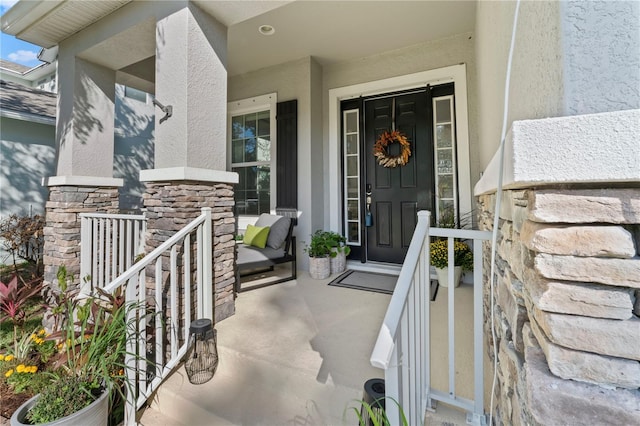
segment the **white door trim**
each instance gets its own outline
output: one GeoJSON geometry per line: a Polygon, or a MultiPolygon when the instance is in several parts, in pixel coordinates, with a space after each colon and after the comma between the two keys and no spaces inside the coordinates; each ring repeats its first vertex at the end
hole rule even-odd
{"type": "Polygon", "coordinates": [[[455,108],[457,124],[457,145],[460,203],[460,212],[470,212],[472,208],[471,176],[470,171],[467,92],[466,69],[466,64],[461,64],[402,76],[331,89],[329,91],[329,210],[329,230],[340,231],[342,222],[341,199],[341,189],[340,168],[341,161],[340,142],[340,102],[346,99],[404,90],[451,82],[455,83],[455,108]]]}

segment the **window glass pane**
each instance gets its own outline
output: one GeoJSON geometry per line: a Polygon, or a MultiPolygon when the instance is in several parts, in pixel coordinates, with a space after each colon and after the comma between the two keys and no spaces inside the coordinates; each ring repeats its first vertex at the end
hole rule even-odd
{"type": "Polygon", "coordinates": [[[437,139],[437,147],[440,148],[451,147],[452,145],[451,124],[444,125],[436,125],[437,139]]]}
{"type": "Polygon", "coordinates": [[[270,161],[271,157],[270,152],[271,147],[271,143],[269,137],[261,137],[257,139],[257,161],[270,161]]]}
{"type": "Polygon", "coordinates": [[[233,168],[232,171],[237,172],[239,176],[239,181],[237,189],[240,190],[244,189],[246,186],[246,173],[245,168],[233,168]]]}
{"type": "Polygon", "coordinates": [[[243,116],[236,116],[232,117],[232,139],[239,139],[243,138],[244,133],[243,128],[243,124],[244,120],[243,116]]]}
{"type": "Polygon", "coordinates": [[[347,197],[350,198],[358,198],[359,191],[358,188],[358,179],[356,178],[347,178],[347,197]]]}
{"type": "Polygon", "coordinates": [[[347,159],[347,176],[358,176],[358,168],[357,157],[355,156],[348,156],[347,159]]]}
{"type": "Polygon", "coordinates": [[[349,133],[357,132],[358,130],[357,116],[357,112],[350,112],[346,114],[346,132],[349,133]]]}
{"type": "Polygon", "coordinates": [[[259,190],[268,192],[270,188],[270,167],[259,167],[257,173],[257,184],[256,186],[259,190]]]}
{"type": "Polygon", "coordinates": [[[246,174],[246,184],[245,188],[248,190],[253,190],[257,189],[257,167],[253,166],[255,167],[247,167],[245,168],[246,174]]]}
{"type": "Polygon", "coordinates": [[[258,127],[257,132],[258,130],[257,136],[270,137],[270,115],[269,111],[263,111],[258,113],[257,112],[258,127]]]}
{"type": "Polygon", "coordinates": [[[348,220],[358,220],[358,202],[354,200],[350,200],[349,199],[347,208],[348,212],[348,220]]]}
{"type": "Polygon", "coordinates": [[[249,114],[245,115],[244,132],[243,137],[248,138],[254,138],[257,134],[257,122],[256,120],[257,114],[253,113],[254,114],[249,114]]]}
{"type": "Polygon", "coordinates": [[[258,195],[259,197],[259,211],[255,213],[257,214],[268,213],[270,212],[270,194],[268,190],[264,191],[259,191],[258,195]]]}
{"type": "Polygon", "coordinates": [[[447,122],[451,122],[450,99],[436,100],[436,119],[438,123],[447,122]]]}
{"type": "Polygon", "coordinates": [[[452,150],[448,149],[443,149],[441,150],[437,150],[438,161],[437,164],[438,170],[438,174],[449,174],[453,173],[452,150]]]}
{"type": "Polygon", "coordinates": [[[245,156],[244,161],[246,162],[250,162],[257,161],[257,146],[256,139],[254,138],[250,138],[245,140],[245,156]]]}
{"type": "Polygon", "coordinates": [[[243,162],[244,160],[244,145],[243,140],[236,140],[232,141],[232,162],[235,163],[243,162]]]}
{"type": "Polygon", "coordinates": [[[453,198],[453,176],[451,175],[438,176],[438,194],[440,198],[453,198]]]}
{"type": "Polygon", "coordinates": [[[358,152],[358,135],[356,134],[351,134],[346,137],[347,141],[346,146],[347,144],[347,154],[357,154],[358,152]]]}

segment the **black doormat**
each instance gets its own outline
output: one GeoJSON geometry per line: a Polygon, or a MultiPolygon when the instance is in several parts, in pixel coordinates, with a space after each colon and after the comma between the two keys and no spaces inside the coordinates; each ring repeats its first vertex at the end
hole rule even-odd
{"type": "MultiPolygon", "coordinates": [[[[352,270],[348,270],[327,285],[376,292],[387,294],[392,294],[399,276],[352,270]]],[[[437,280],[432,280],[430,287],[431,302],[435,300],[439,286],[437,280]]]]}

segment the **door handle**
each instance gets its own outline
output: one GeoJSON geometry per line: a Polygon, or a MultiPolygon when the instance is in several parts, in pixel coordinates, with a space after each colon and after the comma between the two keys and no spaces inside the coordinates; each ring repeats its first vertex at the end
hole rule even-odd
{"type": "Polygon", "coordinates": [[[371,184],[367,184],[366,187],[366,202],[365,223],[365,227],[369,227],[373,225],[373,221],[372,214],[370,208],[372,201],[372,199],[371,194],[372,196],[371,184]]]}

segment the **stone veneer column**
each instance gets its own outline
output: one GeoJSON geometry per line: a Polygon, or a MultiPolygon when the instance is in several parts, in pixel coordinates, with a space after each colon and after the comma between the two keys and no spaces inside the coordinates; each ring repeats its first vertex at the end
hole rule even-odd
{"type": "Polygon", "coordinates": [[[63,185],[54,185],[49,187],[49,199],[45,206],[46,211],[44,232],[44,255],[43,259],[45,292],[49,290],[58,291],[57,278],[58,267],[65,265],[68,275],[73,277],[73,284],[76,288],[80,283],[80,229],[81,223],[79,214],[96,212],[107,213],[117,213],[119,208],[118,187],[102,187],[63,185]]]}
{"type": "MultiPolygon", "coordinates": [[[[640,307],[637,301],[640,294],[640,188],[569,189],[558,188],[510,190],[503,193],[496,261],[497,278],[493,295],[497,354],[497,385],[495,397],[494,420],[496,424],[640,424],[640,307]]],[[[493,225],[495,193],[480,196],[480,228],[491,229],[493,225]]],[[[491,294],[485,291],[486,335],[489,339],[488,356],[493,359],[489,318],[491,294]]],[[[490,251],[485,248],[485,264],[490,262],[490,251]]]]}
{"type": "MultiPolygon", "coordinates": [[[[146,182],[147,189],[142,198],[146,209],[147,223],[146,252],[149,253],[201,214],[201,207],[208,207],[212,208],[213,256],[214,302],[214,317],[215,323],[235,314],[234,291],[235,276],[234,272],[235,246],[234,236],[236,228],[234,213],[234,193],[232,185],[225,183],[219,183],[183,180],[162,182],[146,182]]],[[[155,297],[153,288],[148,288],[147,293],[155,297]]]]}

